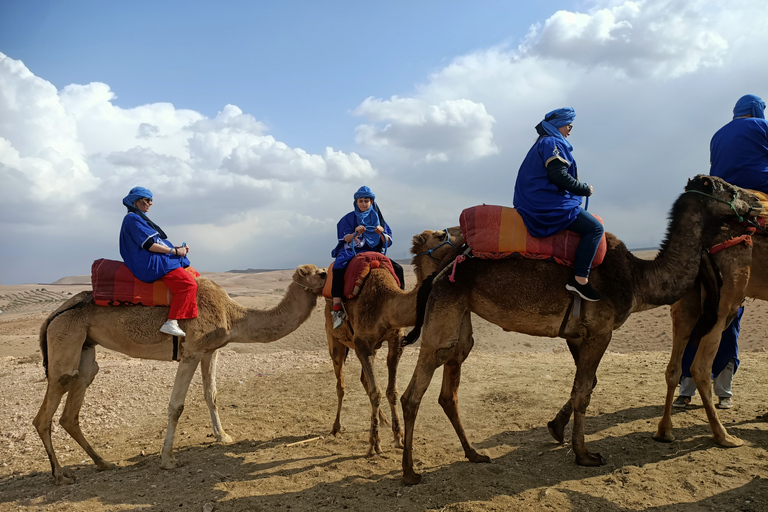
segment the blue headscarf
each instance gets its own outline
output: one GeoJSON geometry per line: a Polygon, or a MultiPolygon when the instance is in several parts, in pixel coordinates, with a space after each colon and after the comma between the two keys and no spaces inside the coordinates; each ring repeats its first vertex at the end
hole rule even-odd
{"type": "Polygon", "coordinates": [[[149,189],[138,186],[131,189],[128,195],[122,201],[127,208],[129,213],[135,213],[144,219],[153,229],[157,230],[159,236],[163,239],[167,239],[167,236],[161,228],[153,222],[140,210],[134,206],[135,201],[143,198],[152,199],[153,195],[149,189]]]}
{"type": "Polygon", "coordinates": [[[570,152],[574,149],[572,146],[559,131],[558,128],[565,126],[573,122],[575,118],[575,112],[573,108],[565,107],[548,112],[543,120],[535,127],[540,136],[552,136],[560,140],[570,152]]]}
{"type": "MultiPolygon", "coordinates": [[[[367,228],[374,228],[380,224],[380,220],[375,205],[375,195],[368,186],[361,186],[354,195],[354,209],[357,226],[361,225],[367,228]],[[357,205],[357,198],[370,198],[373,204],[364,212],[360,211],[357,205]]],[[[380,242],[380,236],[372,230],[367,229],[362,235],[366,243],[371,247],[375,247],[380,242]]]]}
{"type": "Polygon", "coordinates": [[[755,95],[748,94],[741,97],[737,102],[733,110],[734,115],[733,119],[744,116],[750,115],[755,118],[765,119],[764,111],[766,107],[766,103],[759,97],[755,95]]]}

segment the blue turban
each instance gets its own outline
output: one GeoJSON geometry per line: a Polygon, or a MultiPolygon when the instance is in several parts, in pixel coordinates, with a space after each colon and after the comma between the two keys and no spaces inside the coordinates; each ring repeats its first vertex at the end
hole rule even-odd
{"type": "Polygon", "coordinates": [[[559,139],[570,152],[573,149],[571,145],[559,131],[558,128],[565,126],[573,122],[575,118],[575,110],[569,107],[565,107],[548,112],[545,117],[536,127],[536,131],[542,136],[548,135],[559,139]]]}
{"type": "Polygon", "coordinates": [[[131,189],[129,193],[123,200],[123,204],[130,210],[134,209],[134,203],[139,199],[143,198],[152,199],[153,197],[151,191],[146,188],[137,186],[131,189]]]}
{"type": "Polygon", "coordinates": [[[356,200],[359,198],[370,198],[375,201],[375,195],[368,186],[361,186],[358,190],[354,195],[354,199],[356,200]]]}
{"type": "Polygon", "coordinates": [[[765,119],[764,111],[766,107],[765,102],[760,97],[749,94],[741,97],[737,102],[733,110],[734,119],[745,116],[750,115],[755,118],[765,119]]]}

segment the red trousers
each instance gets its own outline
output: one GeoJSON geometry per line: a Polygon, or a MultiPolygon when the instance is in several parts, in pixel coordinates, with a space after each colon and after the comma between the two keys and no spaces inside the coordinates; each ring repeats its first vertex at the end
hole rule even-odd
{"type": "Polygon", "coordinates": [[[173,295],[173,298],[170,305],[169,319],[188,319],[197,317],[197,307],[196,294],[198,286],[194,277],[188,272],[182,268],[177,268],[167,274],[161,278],[173,295]]]}

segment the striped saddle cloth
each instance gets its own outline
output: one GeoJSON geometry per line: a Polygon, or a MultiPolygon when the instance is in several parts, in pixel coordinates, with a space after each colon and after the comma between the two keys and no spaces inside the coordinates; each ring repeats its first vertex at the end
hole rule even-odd
{"type": "MultiPolygon", "coordinates": [[[[92,272],[91,276],[93,289],[94,302],[99,305],[108,306],[131,305],[156,306],[169,306],[173,295],[161,279],[151,283],[147,283],[136,278],[124,263],[120,261],[105,259],[97,259],[92,265],[92,272]]],[[[197,278],[201,275],[191,266],[184,269],[197,278]]]]}
{"type": "MultiPolygon", "coordinates": [[[[567,266],[573,266],[576,249],[581,238],[579,234],[566,230],[545,238],[535,238],[529,234],[520,215],[514,208],[491,205],[480,205],[463,210],[460,216],[460,227],[465,240],[475,257],[487,259],[496,259],[517,256],[533,259],[548,259],[567,266]]],[[[592,263],[592,267],[599,265],[604,259],[607,247],[605,235],[603,235],[592,263]]],[[[602,218],[595,216],[602,224],[602,218]]]]}

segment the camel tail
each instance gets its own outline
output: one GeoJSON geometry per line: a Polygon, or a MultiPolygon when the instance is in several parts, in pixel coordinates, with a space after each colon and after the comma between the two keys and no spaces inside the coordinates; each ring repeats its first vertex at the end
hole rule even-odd
{"type": "Polygon", "coordinates": [[[434,279],[439,272],[438,270],[424,280],[419,289],[417,295],[416,321],[415,326],[402,340],[402,346],[407,346],[412,344],[418,340],[424,321],[427,303],[432,287],[434,279]]]}
{"type": "Polygon", "coordinates": [[[82,307],[93,298],[91,292],[86,291],[79,293],[68,300],[46,318],[40,328],[39,343],[43,359],[43,365],[45,372],[45,377],[48,378],[48,344],[47,333],[50,323],[58,316],[67,311],[74,309],[78,309],[82,307]]]}
{"type": "Polygon", "coordinates": [[[704,289],[705,295],[701,315],[697,321],[693,331],[697,333],[697,344],[704,335],[710,332],[717,322],[721,288],[723,284],[722,274],[713,257],[707,250],[702,256],[699,269],[698,280],[704,289]]]}

